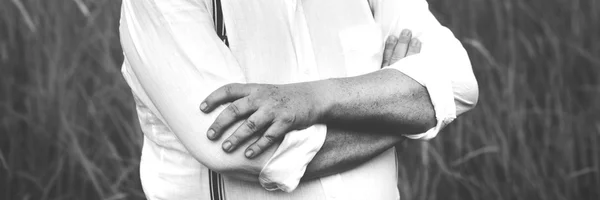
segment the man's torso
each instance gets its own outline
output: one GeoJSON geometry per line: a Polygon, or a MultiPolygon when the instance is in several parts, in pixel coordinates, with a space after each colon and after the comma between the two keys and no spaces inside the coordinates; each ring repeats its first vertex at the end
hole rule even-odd
{"type": "MultiPolygon", "coordinates": [[[[372,18],[367,1],[357,0],[330,0],[326,1],[306,0],[301,2],[282,0],[248,1],[223,1],[224,15],[231,52],[241,67],[248,82],[273,83],[286,83],[319,79],[357,75],[377,70],[380,66],[382,46],[381,33],[372,18]]],[[[365,164],[347,172],[303,183],[293,193],[267,192],[258,185],[214,175],[187,153],[175,136],[148,107],[151,103],[145,95],[128,66],[137,63],[125,63],[123,69],[124,75],[137,98],[138,113],[145,137],[141,168],[141,175],[145,191],[170,199],[213,199],[226,197],[225,199],[397,199],[395,157],[393,149],[386,152],[365,164]],[[156,194],[166,190],[167,194],[156,194]]],[[[169,28],[173,38],[182,41],[194,40],[188,36],[195,30],[193,16],[189,12],[208,12],[201,17],[211,18],[212,1],[170,0],[147,1],[156,13],[147,16],[157,17],[169,24],[175,24],[185,22],[187,26],[174,25],[161,28],[169,28]],[[205,7],[211,9],[197,9],[193,7],[205,7]]],[[[140,16],[138,12],[149,12],[137,10],[126,0],[123,4],[124,8],[122,25],[136,22],[140,16]]],[[[121,29],[123,34],[147,34],[141,30],[131,31],[129,26],[121,29]]],[[[208,67],[199,62],[196,67],[208,67]]],[[[144,48],[138,46],[124,48],[144,48]]]]}

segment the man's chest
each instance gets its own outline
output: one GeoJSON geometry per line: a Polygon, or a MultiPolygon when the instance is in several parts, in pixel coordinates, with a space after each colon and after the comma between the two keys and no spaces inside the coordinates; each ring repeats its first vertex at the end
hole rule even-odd
{"type": "Polygon", "coordinates": [[[379,69],[381,60],[381,54],[383,41],[380,29],[375,23],[367,1],[359,0],[338,0],[318,1],[314,0],[296,1],[282,1],[268,0],[259,2],[223,1],[221,7],[223,16],[219,16],[220,11],[215,14],[217,34],[227,35],[227,41],[233,54],[243,68],[250,82],[281,83],[306,80],[348,76],[362,74],[379,69]]]}

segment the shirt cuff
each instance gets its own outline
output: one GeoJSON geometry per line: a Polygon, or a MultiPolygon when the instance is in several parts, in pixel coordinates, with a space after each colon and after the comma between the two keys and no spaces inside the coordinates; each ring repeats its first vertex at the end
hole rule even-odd
{"type": "Polygon", "coordinates": [[[259,182],[266,190],[271,191],[280,190],[286,192],[292,192],[298,185],[305,171],[307,166],[312,160],[316,154],[321,148],[325,141],[327,129],[326,125],[317,124],[305,129],[291,132],[287,134],[282,142],[271,158],[267,162],[259,174],[259,182]]]}
{"type": "Polygon", "coordinates": [[[434,108],[436,120],[436,126],[423,133],[417,134],[403,135],[408,138],[415,139],[428,140],[434,138],[444,127],[452,122],[456,117],[456,109],[453,92],[452,83],[449,77],[444,75],[450,74],[438,66],[442,63],[432,63],[433,61],[427,57],[421,54],[417,54],[402,59],[383,69],[393,69],[398,70],[416,81],[425,87],[427,90],[434,108]]]}

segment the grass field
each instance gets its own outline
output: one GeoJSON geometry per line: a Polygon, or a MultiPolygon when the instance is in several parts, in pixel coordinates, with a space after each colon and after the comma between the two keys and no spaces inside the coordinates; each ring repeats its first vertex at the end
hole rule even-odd
{"type": "MultiPolygon", "coordinates": [[[[476,109],[460,118],[430,143],[412,141],[401,145],[400,189],[403,199],[497,199],[520,200],[542,199],[573,200],[600,199],[600,62],[600,0],[429,0],[431,8],[443,24],[451,28],[469,52],[480,87],[480,102],[476,109]]],[[[0,199],[143,199],[138,170],[141,142],[141,134],[134,111],[131,95],[119,72],[122,58],[118,35],[119,0],[1,0],[0,8],[0,199]]]]}

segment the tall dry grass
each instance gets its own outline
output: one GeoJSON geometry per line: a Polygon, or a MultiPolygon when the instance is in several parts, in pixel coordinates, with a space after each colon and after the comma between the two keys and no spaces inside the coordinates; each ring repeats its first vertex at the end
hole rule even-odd
{"type": "MultiPolygon", "coordinates": [[[[600,85],[597,80],[600,68],[600,1],[594,0],[428,0],[441,22],[453,30],[469,52],[480,87],[480,103],[476,109],[460,118],[430,143],[408,142],[402,146],[399,188],[404,199],[600,199],[600,85]]],[[[1,0],[0,8],[0,199],[143,199],[138,174],[141,134],[135,117],[131,95],[119,72],[122,56],[118,39],[119,0],[1,0]]]]}
{"type": "Polygon", "coordinates": [[[119,2],[111,0],[84,1],[80,0],[1,0],[0,5],[0,80],[2,84],[0,91],[1,126],[0,143],[0,199],[138,199],[143,197],[139,182],[138,167],[141,143],[140,138],[141,134],[134,113],[131,95],[120,74],[119,65],[123,61],[118,36],[119,2]]]}
{"type": "Polygon", "coordinates": [[[401,170],[402,183],[399,188],[410,199],[600,199],[600,98],[600,86],[598,82],[600,71],[600,1],[560,0],[456,0],[450,1],[430,0],[431,7],[444,24],[448,25],[461,40],[469,52],[480,87],[480,103],[476,109],[458,120],[427,147],[426,155],[414,154],[403,160],[405,164],[421,160],[421,164],[404,166],[401,170]]]}

